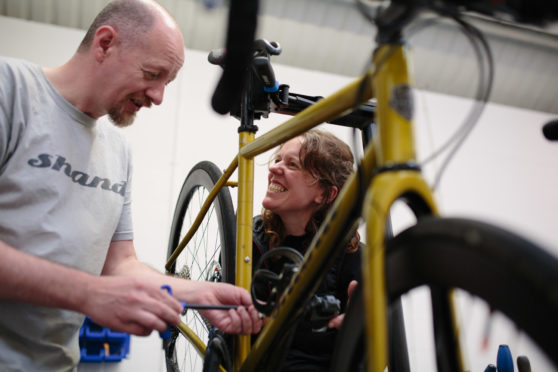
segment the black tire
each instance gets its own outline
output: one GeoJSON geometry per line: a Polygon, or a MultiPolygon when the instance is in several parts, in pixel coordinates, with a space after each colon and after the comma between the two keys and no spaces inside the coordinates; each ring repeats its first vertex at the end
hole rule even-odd
{"type": "MultiPolygon", "coordinates": [[[[182,252],[170,270],[170,274],[189,278],[193,280],[207,280],[233,283],[235,275],[235,238],[236,224],[232,201],[228,188],[223,188],[211,206],[196,233],[182,252]]],[[[210,191],[218,180],[222,173],[217,166],[210,162],[204,161],[195,165],[189,173],[181,189],[176,206],[171,229],[167,256],[167,260],[174,251],[192,224],[210,191]]],[[[203,366],[203,360],[187,340],[180,333],[175,331],[169,340],[163,342],[168,371],[201,371],[203,366]]],[[[208,330],[212,327],[197,311],[188,310],[182,319],[203,341],[207,342],[208,330]]]]}
{"type": "MultiPolygon", "coordinates": [[[[461,219],[441,219],[429,218],[423,220],[386,243],[386,286],[390,304],[412,289],[425,285],[431,288],[432,292],[446,291],[450,288],[459,288],[483,300],[496,310],[504,314],[537,343],[553,363],[558,365],[558,287],[558,259],[535,245],[516,235],[496,227],[481,222],[461,219]]],[[[362,368],[363,312],[362,296],[358,292],[351,300],[351,304],[338,338],[331,371],[356,371],[362,368]]],[[[437,370],[446,370],[443,366],[437,370]]]]}

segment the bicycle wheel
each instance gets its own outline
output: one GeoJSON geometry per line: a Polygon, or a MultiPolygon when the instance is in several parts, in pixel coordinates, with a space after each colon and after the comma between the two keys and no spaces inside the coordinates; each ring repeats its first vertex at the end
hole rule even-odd
{"type": "MultiPolygon", "coordinates": [[[[496,310],[504,314],[531,338],[546,354],[553,363],[558,364],[558,316],[558,260],[535,245],[516,235],[496,227],[476,221],[461,219],[441,219],[430,218],[422,220],[386,243],[386,282],[388,301],[392,302],[411,290],[420,286],[427,286],[436,292],[453,288],[461,289],[483,300],[496,310]]],[[[331,371],[356,371],[362,369],[364,320],[362,296],[358,293],[353,298],[338,338],[331,371]]],[[[438,364],[438,370],[447,370],[444,366],[438,364]]]]}
{"type": "MultiPolygon", "coordinates": [[[[222,188],[195,234],[170,270],[171,274],[194,280],[216,281],[233,283],[235,268],[235,229],[236,223],[229,188],[222,188]]],[[[212,162],[204,161],[195,165],[189,173],[182,187],[176,206],[171,228],[167,258],[172,254],[192,224],[211,190],[220,177],[222,173],[212,162]]],[[[168,371],[201,371],[203,366],[203,360],[185,337],[175,330],[168,341],[163,343],[168,371]]],[[[208,330],[213,327],[197,311],[189,310],[183,315],[183,321],[203,340],[207,342],[208,330]]]]}

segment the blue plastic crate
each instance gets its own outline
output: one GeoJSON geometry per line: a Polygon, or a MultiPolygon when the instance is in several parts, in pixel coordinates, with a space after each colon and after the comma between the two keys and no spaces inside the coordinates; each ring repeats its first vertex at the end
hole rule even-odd
{"type": "Polygon", "coordinates": [[[80,361],[89,363],[94,362],[118,362],[127,357],[130,347],[130,335],[122,332],[117,332],[100,326],[89,319],[87,316],[80,330],[79,335],[79,340],[81,357],[80,361]]]}
{"type": "Polygon", "coordinates": [[[106,338],[106,328],[102,327],[91,321],[87,321],[87,317],[86,320],[83,325],[82,328],[84,328],[84,337],[89,341],[104,341],[106,338]]]}

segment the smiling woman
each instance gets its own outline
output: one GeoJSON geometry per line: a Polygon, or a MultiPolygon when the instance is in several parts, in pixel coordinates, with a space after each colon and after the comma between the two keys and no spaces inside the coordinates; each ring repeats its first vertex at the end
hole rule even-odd
{"type": "Polygon", "coordinates": [[[264,210],[262,214],[263,219],[277,235],[277,239],[272,239],[273,246],[287,234],[300,235],[307,233],[314,234],[317,230],[331,204],[353,170],[353,155],[348,145],[329,132],[317,130],[312,130],[287,142],[278,149],[273,158],[269,169],[268,180],[268,189],[262,203],[264,210]]]}
{"type": "MultiPolygon", "coordinates": [[[[323,202],[325,190],[314,176],[303,168],[300,156],[304,141],[303,137],[298,137],[284,144],[276,155],[273,163],[269,168],[268,189],[262,204],[264,208],[274,212],[282,221],[285,226],[287,235],[304,235],[306,225],[315,211],[323,202]]],[[[331,193],[337,194],[337,187],[333,185],[331,193]]]]}
{"type": "MultiPolygon", "coordinates": [[[[348,145],[330,133],[314,129],[283,144],[274,154],[269,169],[267,191],[262,203],[263,208],[262,215],[254,218],[253,244],[254,268],[262,258],[267,269],[267,262],[262,256],[280,246],[286,246],[304,254],[329,208],[353,170],[353,156],[348,145]]],[[[327,369],[337,332],[342,320],[342,314],[329,322],[330,328],[325,327],[316,333],[316,325],[307,314],[298,324],[294,332],[294,338],[280,371],[322,371],[327,369]]],[[[350,295],[360,276],[359,234],[355,232],[352,240],[344,247],[316,293],[316,298],[333,295],[340,303],[340,310],[344,311],[350,295]]],[[[282,271],[282,264],[270,263],[272,271],[282,271]]]]}

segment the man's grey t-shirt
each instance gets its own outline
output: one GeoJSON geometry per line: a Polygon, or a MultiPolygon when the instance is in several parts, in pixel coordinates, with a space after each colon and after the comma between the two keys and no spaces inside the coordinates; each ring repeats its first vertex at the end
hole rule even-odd
{"type": "MultiPolygon", "coordinates": [[[[130,197],[131,162],[129,149],[121,131],[105,121],[97,121],[76,109],[54,89],[39,66],[15,59],[0,58],[0,240],[18,250],[96,275],[101,273],[111,240],[132,240],[130,197]]],[[[85,316],[74,312],[0,300],[0,370],[51,371],[71,369],[79,361],[78,332],[85,316]]]]}

